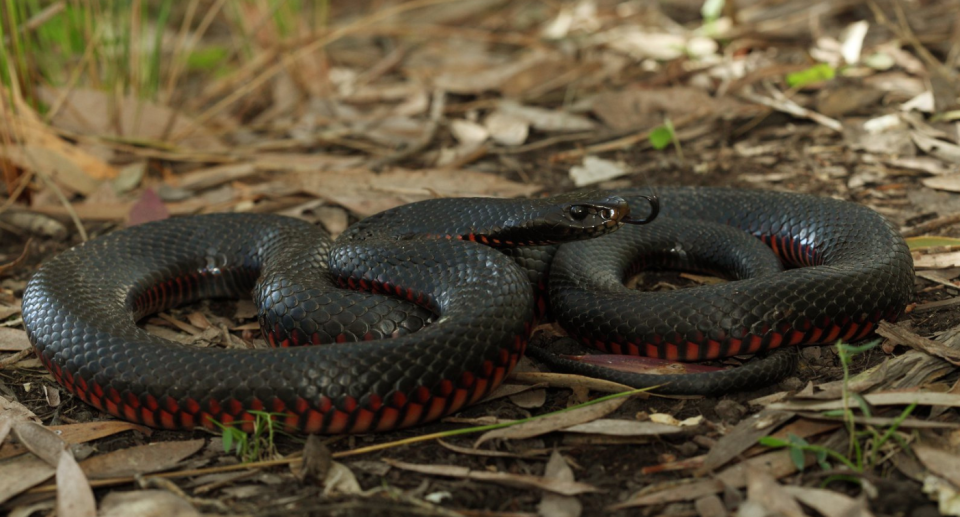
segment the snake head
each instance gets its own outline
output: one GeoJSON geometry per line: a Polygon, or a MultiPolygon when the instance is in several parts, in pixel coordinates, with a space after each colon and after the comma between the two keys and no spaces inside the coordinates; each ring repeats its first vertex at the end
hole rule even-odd
{"type": "Polygon", "coordinates": [[[630,215],[630,206],[626,200],[619,196],[600,191],[583,191],[543,199],[544,207],[539,223],[538,233],[540,237],[549,242],[563,242],[586,239],[603,235],[618,229],[630,215]]]}
{"type": "Polygon", "coordinates": [[[624,224],[645,224],[655,219],[659,212],[659,198],[655,195],[637,196],[648,201],[650,208],[648,214],[642,218],[631,218],[631,208],[628,202],[620,196],[601,191],[587,191],[558,196],[547,200],[563,201],[567,198],[572,198],[569,202],[561,205],[560,215],[562,219],[553,230],[558,231],[563,235],[554,238],[554,242],[561,242],[591,238],[607,234],[617,229],[624,224]]]}

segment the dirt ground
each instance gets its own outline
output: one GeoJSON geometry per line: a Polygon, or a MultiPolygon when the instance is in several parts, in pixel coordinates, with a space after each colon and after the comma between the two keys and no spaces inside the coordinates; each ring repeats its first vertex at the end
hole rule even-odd
{"type": "MultiPolygon", "coordinates": [[[[321,195],[308,182],[291,192],[278,187],[278,174],[256,171],[208,183],[190,173],[219,165],[195,156],[183,160],[165,152],[139,153],[117,146],[107,163],[146,163],[141,179],[124,194],[105,197],[97,213],[94,188],[84,194],[68,181],[62,185],[90,237],[109,232],[143,215],[147,190],[158,192],[168,214],[238,209],[289,212],[334,230],[405,196],[414,185],[443,194],[449,185],[432,181],[459,169],[486,174],[477,192],[558,193],[576,189],[570,168],[595,155],[616,164],[625,173],[590,184],[602,188],[657,185],[718,185],[832,196],[871,207],[907,231],[932,220],[933,226],[916,234],[960,238],[960,162],[958,126],[948,114],[956,112],[960,3],[917,1],[872,4],[891,19],[882,21],[867,2],[738,2],[744,22],[722,42],[723,61],[699,65],[692,57],[643,58],[568,98],[571,88],[536,91],[530,83],[598,71],[586,45],[535,71],[479,93],[448,91],[439,129],[426,129],[432,117],[426,108],[412,117],[430,137],[424,146],[395,154],[383,140],[361,138],[360,131],[293,143],[299,155],[322,154],[332,160],[359,156],[387,163],[357,162],[370,174],[427,169],[440,172],[391,185],[393,198],[362,204],[354,191],[321,195]],[[486,116],[506,97],[522,99],[531,106],[581,115],[595,124],[589,129],[555,131],[533,122],[524,142],[510,145],[491,137],[478,154],[465,153],[453,121],[486,116]],[[852,65],[830,79],[788,88],[785,74],[810,69],[859,20],[869,23],[861,55],[888,52],[895,63],[884,70],[852,65]],[[712,76],[704,89],[702,73],[757,55],[762,64],[728,82],[712,76]],[[936,104],[933,113],[904,110],[902,105],[932,88],[938,103],[951,90],[953,104],[936,104]],[[680,148],[655,149],[648,135],[666,119],[672,121],[680,148]],[[793,15],[807,21],[768,29],[764,24],[793,15]],[[437,166],[437,150],[457,150],[451,165],[437,166]],[[894,20],[905,5],[912,33],[894,20]],[[879,119],[890,126],[871,133],[864,124],[879,119]],[[574,109],[583,98],[594,98],[592,108],[574,109]],[[124,207],[123,217],[112,217],[111,206],[124,207]],[[602,99],[626,91],[637,97],[602,99]]],[[[473,405],[448,421],[374,435],[322,438],[319,454],[302,436],[278,436],[266,462],[309,450],[326,465],[302,480],[297,466],[255,463],[234,472],[239,461],[213,433],[131,430],[70,446],[78,462],[145,444],[202,440],[195,454],[157,470],[181,474],[165,478],[150,475],[148,459],[138,463],[144,470],[90,479],[97,502],[121,492],[165,491],[206,515],[705,515],[816,515],[925,516],[954,513],[958,474],[910,447],[924,443],[950,460],[958,457],[960,419],[953,402],[919,403],[909,417],[942,427],[907,426],[896,431],[904,445],[885,444],[875,465],[855,473],[833,460],[829,469],[811,463],[802,471],[743,467],[738,485],[730,469],[771,450],[743,447],[725,466],[697,472],[724,437],[744,434],[743,425],[811,384],[821,386],[843,379],[843,367],[833,346],[816,346],[803,349],[799,372],[779,384],[753,392],[703,398],[632,397],[603,418],[647,423],[656,414],[694,422],[671,434],[549,433],[523,439],[497,438],[473,449],[478,434],[444,437],[356,455],[338,456],[357,449],[461,428],[491,419],[520,419],[552,412],[583,402],[584,391],[553,386],[540,390],[473,405]],[[530,479],[489,482],[475,477],[417,472],[396,464],[465,467],[471,471],[543,478],[553,451],[562,457],[560,475],[595,488],[570,496],[532,486],[530,479]],[[334,489],[329,464],[336,459],[353,475],[360,490],[334,489]],[[820,508],[804,497],[825,498],[820,487],[845,497],[820,508]],[[720,482],[721,489],[683,488],[706,481],[720,482]],[[806,495],[782,496],[793,489],[811,490],[806,495]],[[945,484],[931,490],[931,476],[945,484]]],[[[39,265],[82,239],[44,183],[34,179],[31,199],[21,199],[18,211],[45,214],[66,228],[66,236],[31,233],[0,218],[0,263],[14,262],[31,240],[26,259],[0,274],[0,320],[19,330],[18,313],[3,314],[3,307],[16,307],[29,278],[39,265]]],[[[48,372],[28,353],[7,362],[14,352],[0,348],[0,397],[23,404],[45,426],[75,425],[109,419],[58,387],[48,372]],[[43,388],[59,391],[56,404],[43,388]]],[[[943,257],[916,279],[917,301],[898,325],[915,336],[945,341],[959,324],[956,244],[943,239],[914,257],[943,257]]],[[[221,318],[232,323],[234,339],[252,343],[261,338],[236,302],[215,300],[177,309],[144,324],[182,333],[221,318]]],[[[241,146],[267,134],[276,144],[262,153],[281,153],[289,135],[278,128],[306,122],[260,117],[275,100],[265,93],[245,100],[247,112],[231,114],[241,127],[223,139],[227,146],[241,146]]],[[[897,380],[878,374],[869,392],[940,393],[957,397],[956,356],[945,355],[936,365],[897,380]]],[[[700,20],[699,2],[629,2],[618,9],[638,8],[647,29],[689,35],[700,20]]],[[[50,515],[54,508],[52,480],[10,496],[0,509],[22,515],[50,515]]],[[[915,351],[904,342],[891,340],[851,359],[851,377],[915,351]]],[[[430,27],[473,28],[501,38],[533,32],[511,31],[503,13],[482,12],[485,22],[470,25],[453,16],[430,27]]],[[[803,435],[848,455],[849,434],[838,424],[803,435]]],[[[401,59],[421,59],[403,75],[452,73],[453,67],[408,50],[401,59]]],[[[795,431],[825,420],[797,408],[770,430],[786,425],[795,431]]],[[[362,71],[370,59],[346,46],[330,58],[362,71]]],[[[484,41],[484,52],[505,60],[524,57],[501,41],[484,41]]],[[[596,20],[607,29],[615,25],[616,4],[598,2],[596,20]]],[[[872,417],[897,417],[906,405],[875,404],[872,417]]],[[[696,283],[671,272],[646,283],[664,282],[684,288],[696,283]]],[[[582,2],[550,7],[539,27],[573,9],[582,2]]],[[[526,12],[523,1],[498,7],[517,16],[526,12]]],[[[533,337],[534,345],[556,339],[548,327],[533,337]]],[[[0,447],[0,476],[14,454],[0,447]]],[[[337,118],[317,107],[318,121],[337,118]]],[[[885,431],[890,422],[859,426],[885,431]]],[[[638,20],[625,15],[623,28],[638,20]]]]}

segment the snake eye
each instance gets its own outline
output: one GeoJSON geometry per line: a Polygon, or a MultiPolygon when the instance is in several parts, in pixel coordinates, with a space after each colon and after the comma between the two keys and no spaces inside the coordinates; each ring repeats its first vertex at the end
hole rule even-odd
{"type": "Polygon", "coordinates": [[[606,208],[608,209],[604,209],[602,214],[604,218],[610,220],[610,219],[614,219],[615,215],[615,211],[611,208],[606,208]]]}
{"type": "Polygon", "coordinates": [[[580,221],[584,220],[588,216],[588,211],[586,207],[579,205],[574,205],[570,207],[569,212],[570,216],[575,220],[580,221]]]}

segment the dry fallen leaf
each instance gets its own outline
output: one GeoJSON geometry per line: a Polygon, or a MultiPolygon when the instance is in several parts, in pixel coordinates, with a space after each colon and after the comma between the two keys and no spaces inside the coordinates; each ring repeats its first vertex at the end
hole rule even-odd
{"type": "Polygon", "coordinates": [[[604,159],[593,156],[586,156],[583,161],[583,165],[576,165],[572,167],[569,172],[569,176],[577,187],[581,187],[613,179],[628,173],[629,169],[622,163],[604,159]]]}
{"type": "MultiPolygon", "coordinates": [[[[866,402],[872,406],[903,405],[916,404],[922,406],[937,406],[960,407],[960,394],[921,391],[915,392],[896,392],[892,391],[871,393],[862,395],[866,402]]],[[[842,400],[831,400],[820,402],[794,401],[771,404],[768,409],[792,411],[823,411],[841,409],[845,408],[842,400]]]]}
{"type": "Polygon", "coordinates": [[[122,449],[91,457],[81,462],[80,466],[85,474],[92,479],[99,479],[115,477],[125,477],[162,471],[170,468],[202,449],[205,443],[203,439],[196,440],[161,442],[122,449]]]}
{"type": "MultiPolygon", "coordinates": [[[[923,133],[915,130],[910,132],[911,137],[918,148],[927,153],[947,162],[956,163],[960,163],[960,146],[947,141],[934,138],[923,133]]],[[[935,180],[940,178],[930,178],[930,180],[935,180]]]]}
{"type": "Polygon", "coordinates": [[[804,512],[797,502],[772,475],[759,468],[747,468],[745,472],[747,485],[747,500],[759,504],[770,513],[782,515],[786,517],[804,517],[804,512]]]}
{"type": "Polygon", "coordinates": [[[144,517],[201,517],[201,513],[194,508],[189,502],[166,490],[139,490],[128,492],[113,492],[107,495],[102,501],[100,517],[127,517],[131,516],[144,517]]]}
{"type": "Polygon", "coordinates": [[[0,415],[0,446],[2,446],[12,429],[14,421],[10,418],[5,415],[0,415]]]}
{"type": "MultiPolygon", "coordinates": [[[[215,136],[196,126],[191,118],[171,108],[130,96],[118,99],[109,92],[103,91],[73,88],[66,94],[64,104],[51,121],[54,126],[80,134],[91,134],[120,137],[125,139],[163,141],[168,135],[175,135],[192,127],[191,135],[176,144],[180,146],[201,151],[212,151],[224,149],[223,145],[215,136]]],[[[65,93],[62,89],[43,87],[37,89],[41,100],[51,105],[65,93]]]]}
{"type": "Polygon", "coordinates": [[[55,432],[67,443],[73,444],[84,443],[108,436],[131,430],[135,430],[148,436],[152,434],[153,430],[147,427],[129,422],[116,420],[109,420],[105,421],[90,422],[57,426],[49,426],[48,429],[55,432]]]}
{"type": "Polygon", "coordinates": [[[132,205],[128,216],[127,225],[132,226],[148,222],[166,219],[170,217],[170,212],[166,206],[156,193],[150,188],[144,190],[139,200],[132,205]]]}
{"type": "Polygon", "coordinates": [[[303,456],[298,468],[294,463],[290,465],[291,472],[302,482],[308,479],[320,481],[322,483],[326,478],[333,462],[331,451],[318,435],[311,434],[307,438],[303,451],[303,456]]]}
{"type": "Polygon", "coordinates": [[[18,144],[0,147],[0,157],[25,170],[34,170],[42,175],[59,181],[72,190],[86,194],[94,191],[102,180],[115,178],[118,174],[117,170],[100,159],[73,145],[60,138],[56,133],[42,122],[38,114],[17,95],[11,95],[4,89],[0,88],[0,93],[13,99],[15,110],[9,123],[0,128],[0,133],[18,144]]]}
{"type": "Polygon", "coordinates": [[[241,162],[239,163],[232,163],[206,168],[191,171],[176,178],[176,186],[183,189],[190,190],[200,190],[215,187],[230,182],[235,181],[256,174],[260,170],[254,162],[241,162]]]}
{"type": "Polygon", "coordinates": [[[25,406],[19,402],[10,400],[4,397],[0,396],[0,415],[1,415],[15,421],[30,421],[38,423],[42,420],[25,406]]]}
{"type": "Polygon", "coordinates": [[[659,436],[683,432],[682,427],[647,421],[640,421],[613,419],[599,419],[591,422],[576,425],[563,429],[563,432],[587,434],[596,434],[610,436],[659,436]]]}
{"type": "Polygon", "coordinates": [[[9,352],[16,352],[31,349],[32,346],[27,336],[25,331],[18,329],[7,327],[0,327],[0,351],[9,352]]]}
{"type": "MultiPolygon", "coordinates": [[[[780,478],[795,473],[797,469],[788,451],[778,450],[757,456],[731,466],[719,472],[710,479],[699,480],[679,485],[672,482],[664,483],[655,487],[650,487],[624,502],[609,506],[610,511],[633,507],[656,505],[682,501],[692,501],[708,495],[717,493],[729,488],[738,488],[746,486],[747,481],[745,473],[747,469],[762,469],[775,478],[780,478]]],[[[812,462],[814,458],[810,457],[807,462],[812,462]]]]}
{"type": "Polygon", "coordinates": [[[0,463],[0,504],[49,479],[56,473],[56,469],[48,463],[33,455],[23,455],[0,463]]]}
{"type": "Polygon", "coordinates": [[[526,122],[535,129],[545,132],[567,132],[590,131],[596,129],[596,124],[587,117],[562,111],[522,105],[514,101],[504,100],[499,103],[497,108],[499,112],[515,117],[526,122]]]}
{"type": "Polygon", "coordinates": [[[916,444],[912,448],[920,462],[928,469],[937,475],[946,479],[958,487],[960,487],[960,455],[955,454],[945,450],[935,448],[926,444],[916,444]]]}
{"type": "Polygon", "coordinates": [[[729,114],[737,107],[741,105],[738,101],[728,98],[715,99],[702,89],[688,87],[675,87],[655,89],[614,91],[601,93],[589,100],[590,107],[605,124],[615,130],[636,130],[647,129],[663,124],[664,114],[674,119],[699,113],[715,113],[719,116],[729,114]]]}
{"type": "Polygon", "coordinates": [[[49,407],[58,407],[60,404],[60,391],[56,388],[45,385],[43,387],[45,398],[49,407]]]}
{"type": "Polygon", "coordinates": [[[960,365],[960,351],[941,342],[935,341],[916,334],[901,326],[892,324],[886,321],[881,321],[877,330],[877,334],[888,339],[894,344],[904,345],[940,358],[945,360],[955,365],[960,365]]]}
{"type": "Polygon", "coordinates": [[[528,137],[530,128],[528,122],[517,116],[499,111],[495,111],[485,118],[484,125],[493,140],[502,145],[507,146],[517,146],[523,144],[528,137]]]}
{"type": "Polygon", "coordinates": [[[323,492],[324,496],[330,496],[334,494],[357,494],[362,492],[362,489],[354,474],[348,467],[341,463],[333,461],[324,478],[324,488],[323,492]]]}
{"type": "Polygon", "coordinates": [[[486,432],[476,440],[473,447],[478,447],[483,443],[492,439],[523,439],[541,435],[576,425],[585,423],[602,417],[614,411],[624,403],[628,397],[618,397],[580,408],[553,414],[525,423],[486,432]]]}
{"type": "Polygon", "coordinates": [[[513,197],[529,195],[541,189],[539,185],[518,183],[507,180],[498,175],[464,170],[417,170],[393,169],[379,174],[363,169],[353,169],[336,172],[314,172],[292,175],[287,180],[298,185],[306,192],[333,203],[341,205],[360,216],[368,216],[399,205],[438,196],[447,197],[513,197]]]}
{"type": "MultiPolygon", "coordinates": [[[[917,269],[942,269],[956,267],[960,266],[960,252],[946,252],[944,253],[930,253],[914,257],[914,267],[917,269]]],[[[958,192],[960,192],[960,174],[957,177],[957,184],[958,192]]]]}
{"type": "Polygon", "coordinates": [[[60,455],[56,473],[57,497],[57,514],[72,517],[97,517],[96,503],[92,489],[86,477],[69,451],[65,451],[60,455]]]}
{"type": "Polygon", "coordinates": [[[22,444],[31,452],[38,457],[42,459],[52,466],[57,466],[63,453],[66,443],[56,433],[37,423],[26,421],[16,421],[13,425],[12,431],[21,444],[22,444]]]}
{"type": "MultiPolygon", "coordinates": [[[[579,517],[582,512],[582,505],[575,497],[546,492],[537,507],[538,514],[544,517],[579,517]]],[[[575,481],[574,473],[563,457],[558,451],[554,450],[545,468],[544,477],[548,479],[554,479],[568,481],[575,481]]]]}
{"type": "Polygon", "coordinates": [[[844,494],[830,490],[806,487],[785,485],[780,488],[802,503],[812,508],[826,517],[874,517],[867,507],[866,501],[854,499],[844,494]]]}
{"type": "MultiPolygon", "coordinates": [[[[440,49],[425,48],[422,53],[425,59],[431,59],[430,66],[414,72],[429,79],[434,86],[448,92],[460,94],[476,94],[492,90],[497,90],[503,87],[516,76],[536,67],[551,59],[551,53],[535,51],[506,60],[491,55],[483,49],[473,55],[469,55],[459,51],[456,56],[448,56],[451,50],[446,46],[440,49]],[[443,54],[436,56],[446,62],[437,64],[435,56],[426,56],[427,52],[438,52],[443,54]],[[446,58],[440,57],[444,54],[448,54],[446,58]]],[[[408,62],[408,72],[418,56],[414,54],[408,62]]]]}
{"type": "Polygon", "coordinates": [[[625,53],[638,60],[647,58],[664,61],[672,60],[684,55],[699,56],[705,56],[715,53],[718,47],[717,43],[713,40],[702,36],[686,36],[673,33],[648,31],[637,26],[626,26],[619,30],[613,31],[607,44],[612,49],[625,53]]]}
{"type": "Polygon", "coordinates": [[[17,228],[32,236],[44,237],[60,241],[64,240],[68,235],[68,230],[63,224],[56,220],[47,216],[32,211],[22,210],[10,210],[0,214],[0,221],[6,224],[17,228]]]}
{"type": "Polygon", "coordinates": [[[546,400],[546,389],[533,389],[531,390],[525,390],[519,393],[514,394],[509,397],[512,403],[524,409],[533,409],[542,407],[546,400]]]}
{"type": "Polygon", "coordinates": [[[426,474],[485,482],[491,482],[507,486],[528,489],[532,488],[545,490],[564,495],[574,495],[600,491],[600,489],[588,484],[579,482],[545,478],[536,476],[515,474],[500,472],[480,471],[453,465],[429,465],[413,464],[386,458],[382,460],[391,466],[401,469],[426,474]]]}
{"type": "Polygon", "coordinates": [[[789,412],[780,412],[765,410],[758,414],[749,416],[740,421],[736,426],[725,435],[719,439],[715,446],[710,448],[702,468],[704,472],[715,470],[736,457],[740,456],[743,452],[757,444],[757,440],[774,432],[782,425],[793,418],[794,414],[789,412]]]}
{"type": "Polygon", "coordinates": [[[450,126],[450,130],[453,135],[460,143],[465,144],[479,145],[485,141],[490,136],[488,130],[483,126],[475,122],[461,119],[454,119],[449,122],[450,126]]]}

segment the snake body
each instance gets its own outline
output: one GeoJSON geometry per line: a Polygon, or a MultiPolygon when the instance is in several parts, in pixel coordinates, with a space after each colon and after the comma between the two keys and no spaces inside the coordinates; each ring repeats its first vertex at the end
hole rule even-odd
{"type": "Polygon", "coordinates": [[[664,301],[642,299],[643,308],[628,306],[609,279],[628,274],[642,232],[630,226],[602,238],[554,247],[546,244],[604,234],[614,229],[644,191],[579,194],[536,200],[435,200],[403,206],[361,221],[332,243],[313,225],[276,215],[218,214],[166,220],[115,232],[68,250],[43,266],[31,280],[23,298],[23,319],[40,358],[61,385],[94,407],[127,420],[165,428],[213,427],[213,422],[251,424],[255,411],[275,412],[286,426],[306,432],[341,433],[389,430],[434,420],[479,400],[502,382],[524,352],[538,301],[528,283],[549,283],[552,312],[576,338],[605,350],[682,359],[702,359],[769,349],[783,345],[857,339],[869,333],[880,318],[895,319],[913,296],[912,259],[897,231],[876,213],[854,204],[808,196],[718,189],[658,189],[666,219],[690,218],[739,228],[767,243],[788,266],[805,266],[728,283],[702,295],[683,289],[664,301]],[[277,349],[208,349],[182,346],[156,337],[135,326],[138,319],[169,307],[209,297],[241,297],[254,292],[262,330],[277,349]],[[515,244],[540,244],[522,251],[515,244]],[[515,261],[490,247],[502,247],[515,261]]]}

